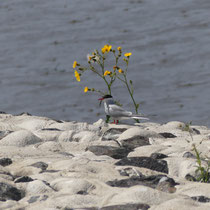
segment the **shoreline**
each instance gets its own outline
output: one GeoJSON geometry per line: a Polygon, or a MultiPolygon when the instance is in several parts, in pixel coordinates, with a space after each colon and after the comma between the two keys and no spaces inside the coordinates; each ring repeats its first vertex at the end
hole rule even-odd
{"type": "MultiPolygon", "coordinates": [[[[209,183],[196,182],[200,173],[196,173],[197,165],[196,152],[192,151],[194,143],[202,157],[209,157],[210,145],[210,128],[203,126],[189,125],[176,121],[161,124],[150,122],[146,122],[136,125],[118,124],[120,125],[107,124],[101,119],[91,125],[85,122],[69,122],[31,115],[24,113],[20,115],[12,115],[0,112],[0,190],[0,209],[16,209],[20,208],[27,209],[106,209],[150,209],[154,210],[171,209],[196,209],[204,210],[210,209],[210,192],[209,183]]],[[[202,159],[202,165],[206,167],[207,161],[202,159]]]]}

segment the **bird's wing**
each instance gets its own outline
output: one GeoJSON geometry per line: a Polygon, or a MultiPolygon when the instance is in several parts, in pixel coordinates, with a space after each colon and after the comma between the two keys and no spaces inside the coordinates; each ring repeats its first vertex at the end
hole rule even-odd
{"type": "Polygon", "coordinates": [[[109,112],[111,116],[118,117],[128,117],[132,116],[132,112],[127,111],[125,110],[121,107],[115,104],[110,104],[109,107],[109,112]]]}

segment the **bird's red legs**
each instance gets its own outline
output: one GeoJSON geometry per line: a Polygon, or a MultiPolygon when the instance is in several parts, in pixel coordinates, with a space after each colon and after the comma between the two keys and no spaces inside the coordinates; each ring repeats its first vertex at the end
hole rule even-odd
{"type": "Polygon", "coordinates": [[[119,122],[119,120],[113,120],[115,121],[111,124],[118,124],[119,122]]]}

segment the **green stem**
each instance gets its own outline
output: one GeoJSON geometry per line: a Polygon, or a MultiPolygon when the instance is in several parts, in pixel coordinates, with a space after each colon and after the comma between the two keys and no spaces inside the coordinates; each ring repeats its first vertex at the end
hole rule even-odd
{"type": "Polygon", "coordinates": [[[130,95],[135,107],[136,114],[138,114],[138,105],[137,105],[133,96],[132,91],[131,91],[127,81],[127,78],[125,74],[123,74],[125,81],[126,86],[130,95]]]}
{"type": "MultiPolygon", "coordinates": [[[[108,88],[109,93],[111,96],[111,88],[107,80],[106,79],[106,78],[96,71],[94,67],[90,64],[90,69],[100,77],[104,80],[108,88]]],[[[102,73],[104,70],[103,71],[104,67],[102,67],[102,68],[102,73]]]]}

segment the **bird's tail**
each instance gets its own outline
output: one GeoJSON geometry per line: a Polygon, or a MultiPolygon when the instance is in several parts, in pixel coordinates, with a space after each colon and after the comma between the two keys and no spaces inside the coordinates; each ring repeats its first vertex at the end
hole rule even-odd
{"type": "Polygon", "coordinates": [[[133,120],[134,119],[145,120],[149,120],[149,118],[143,117],[139,115],[132,115],[133,120]]]}

